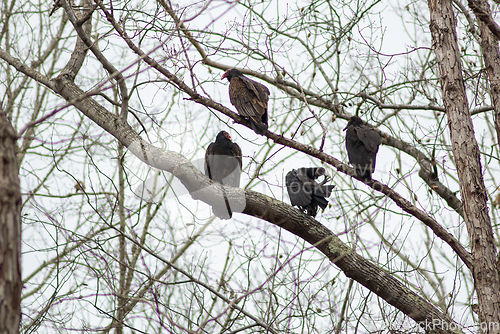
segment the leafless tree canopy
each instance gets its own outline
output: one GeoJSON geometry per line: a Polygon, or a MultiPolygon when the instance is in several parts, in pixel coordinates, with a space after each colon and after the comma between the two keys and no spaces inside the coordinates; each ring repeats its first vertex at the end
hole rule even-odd
{"type": "MultiPolygon", "coordinates": [[[[0,297],[11,300],[7,314],[0,302],[0,320],[21,310],[20,328],[15,317],[5,332],[40,333],[412,333],[417,332],[500,333],[500,281],[497,262],[500,196],[500,74],[498,4],[481,0],[430,0],[422,2],[283,1],[279,0],[135,1],[67,0],[28,2],[2,1],[0,13],[0,105],[2,129],[15,128],[22,202],[12,199],[14,211],[0,210],[0,227],[9,213],[11,231],[20,231],[16,216],[21,205],[21,280],[9,295],[3,284],[17,276],[0,275],[0,297]],[[269,88],[268,131],[259,136],[229,102],[228,82],[221,75],[232,67],[269,88]],[[284,175],[299,167],[324,167],[334,187],[326,209],[313,218],[290,206],[284,175]],[[241,188],[222,187],[203,175],[205,150],[221,130],[227,131],[244,152],[241,188]],[[361,179],[348,161],[343,128],[354,114],[375,128],[382,140],[372,181],[361,179]],[[224,193],[234,214],[230,221],[214,218],[211,207],[220,202],[224,193]]],[[[14,131],[5,129],[0,136],[8,139],[0,150],[14,152],[14,131]]],[[[0,253],[0,266],[5,263],[19,263],[19,251],[0,253]]],[[[19,249],[15,236],[3,235],[0,249],[19,249]]],[[[4,172],[0,186],[17,178],[4,172]]]]}

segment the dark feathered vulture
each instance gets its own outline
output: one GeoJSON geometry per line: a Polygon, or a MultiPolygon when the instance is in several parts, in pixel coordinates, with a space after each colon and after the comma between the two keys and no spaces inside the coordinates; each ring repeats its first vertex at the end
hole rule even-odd
{"type": "Polygon", "coordinates": [[[328,204],[326,197],[330,197],[334,185],[324,185],[328,180],[326,174],[325,169],[321,167],[314,167],[308,168],[304,167],[302,168],[294,169],[287,173],[285,180],[287,189],[292,206],[297,206],[305,213],[313,217],[317,215],[318,206],[324,210],[328,204]],[[320,183],[315,180],[322,175],[326,178],[320,183]]]}
{"type": "MultiPolygon", "coordinates": [[[[205,156],[205,175],[215,182],[233,187],[239,187],[240,183],[240,178],[242,167],[242,152],[238,144],[232,142],[229,134],[225,131],[221,131],[216,137],[216,140],[208,146],[205,156]]],[[[232,212],[224,192],[224,203],[219,206],[213,206],[214,214],[220,218],[231,218],[232,212]]]]}
{"type": "Polygon", "coordinates": [[[257,133],[262,135],[268,130],[268,102],[270,93],[267,87],[242,75],[240,71],[236,69],[230,69],[223,74],[222,79],[227,78],[230,83],[229,87],[230,103],[236,107],[239,114],[249,119],[253,130],[257,133]]]}
{"type": "Polygon", "coordinates": [[[344,130],[347,130],[346,135],[346,147],[348,154],[349,160],[355,169],[358,176],[366,180],[371,180],[371,176],[375,169],[376,157],[379,147],[381,143],[381,139],[377,131],[371,126],[365,123],[363,120],[356,116],[352,116],[344,130]]]}

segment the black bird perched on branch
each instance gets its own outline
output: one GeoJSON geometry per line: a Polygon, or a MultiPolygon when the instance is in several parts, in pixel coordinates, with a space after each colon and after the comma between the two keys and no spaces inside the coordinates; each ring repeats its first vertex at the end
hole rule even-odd
{"type": "Polygon", "coordinates": [[[343,131],[347,130],[346,135],[346,147],[348,154],[349,160],[355,169],[358,176],[366,180],[371,180],[371,176],[375,169],[376,157],[379,147],[381,143],[381,139],[377,131],[371,126],[365,123],[363,120],[356,116],[352,116],[343,131]]]}
{"type": "MultiPolygon", "coordinates": [[[[226,131],[222,131],[216,136],[216,140],[208,146],[205,156],[205,175],[215,182],[233,187],[239,187],[240,183],[240,178],[242,167],[242,152],[238,144],[232,142],[231,137],[226,131]]],[[[224,190],[223,189],[224,199],[224,204],[213,207],[214,214],[218,217],[227,219],[232,217],[232,213],[224,190]]]]}
{"type": "MultiPolygon", "coordinates": [[[[49,14],[49,17],[53,15],[55,11],[56,11],[63,6],[62,5],[61,0],[54,0],[53,8],[51,10],[49,14]]],[[[78,6],[74,4],[74,0],[68,0],[70,6],[74,8],[80,8],[83,6],[78,6]]]]}
{"type": "Polygon", "coordinates": [[[294,169],[287,173],[285,180],[292,207],[293,206],[298,206],[305,214],[315,217],[319,206],[324,210],[328,204],[326,197],[330,197],[334,185],[324,185],[328,180],[326,173],[325,168],[321,167],[312,167],[308,168],[304,167],[302,168],[294,169]],[[315,180],[322,175],[324,176],[324,180],[320,183],[315,180]]]}
{"type": "Polygon", "coordinates": [[[225,72],[221,79],[227,78],[230,83],[229,88],[230,103],[235,106],[239,114],[249,119],[253,130],[257,133],[262,135],[268,130],[268,102],[270,93],[267,87],[242,75],[240,71],[236,69],[230,69],[225,72]]]}

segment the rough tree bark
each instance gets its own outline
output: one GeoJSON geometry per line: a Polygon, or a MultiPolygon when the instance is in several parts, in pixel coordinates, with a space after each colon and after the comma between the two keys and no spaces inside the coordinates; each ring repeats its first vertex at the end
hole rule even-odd
{"type": "Polygon", "coordinates": [[[485,63],[485,67],[487,71],[490,88],[490,95],[493,103],[494,111],[494,118],[497,135],[497,143],[500,143],[500,50],[498,46],[498,37],[491,31],[491,23],[494,22],[489,4],[483,0],[476,0],[478,1],[469,0],[469,6],[474,12],[476,16],[480,33],[480,40],[481,52],[485,63]]]}
{"type": "MultiPolygon", "coordinates": [[[[453,155],[456,163],[464,209],[465,221],[468,232],[473,260],[473,266],[472,270],[479,307],[479,319],[482,324],[498,324],[500,320],[500,285],[498,273],[496,269],[496,250],[490,218],[488,213],[486,189],[483,180],[478,144],[475,139],[474,131],[468,105],[462,73],[462,68],[456,33],[456,21],[450,0],[428,0],[432,20],[430,25],[436,57],[439,69],[442,92],[442,97],[448,119],[451,138],[453,155]]],[[[482,330],[486,333],[500,333],[498,326],[482,326],[482,330]]]]}
{"type": "Polygon", "coordinates": [[[16,145],[17,135],[4,113],[0,113],[0,232],[0,334],[10,334],[19,333],[20,315],[20,301],[22,285],[21,278],[20,258],[21,254],[21,231],[20,214],[22,197],[21,196],[16,153],[16,145]]]}

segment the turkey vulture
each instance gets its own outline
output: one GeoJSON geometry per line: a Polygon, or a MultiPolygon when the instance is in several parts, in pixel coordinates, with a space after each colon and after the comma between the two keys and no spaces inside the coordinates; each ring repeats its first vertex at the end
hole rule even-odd
{"type": "Polygon", "coordinates": [[[366,180],[371,180],[371,176],[374,171],[376,162],[376,155],[381,143],[381,139],[377,131],[371,126],[365,123],[363,120],[356,116],[352,116],[343,131],[347,130],[346,135],[346,147],[348,154],[349,160],[355,169],[358,176],[366,180]]]}
{"type": "Polygon", "coordinates": [[[324,210],[327,206],[328,202],[324,197],[329,197],[335,185],[324,185],[328,181],[324,167],[313,167],[309,168],[303,167],[304,168],[293,169],[292,171],[288,172],[285,179],[288,192],[292,206],[298,206],[300,210],[309,215],[315,217],[317,213],[318,206],[324,210]],[[320,183],[314,181],[322,175],[324,175],[324,180],[320,183]]]}
{"type": "Polygon", "coordinates": [[[268,130],[268,102],[270,93],[267,87],[242,75],[240,71],[236,69],[230,69],[225,72],[221,79],[227,78],[230,83],[229,87],[230,103],[236,107],[239,114],[249,119],[253,130],[257,133],[262,135],[268,130]]]}
{"type": "MultiPolygon", "coordinates": [[[[216,140],[208,146],[205,156],[205,175],[215,182],[233,187],[239,187],[240,183],[240,177],[242,166],[242,152],[238,144],[232,142],[229,134],[225,131],[221,131],[216,137],[216,140]]],[[[227,219],[232,217],[232,212],[223,188],[224,199],[224,203],[219,206],[213,206],[214,214],[218,217],[227,219]]]]}

